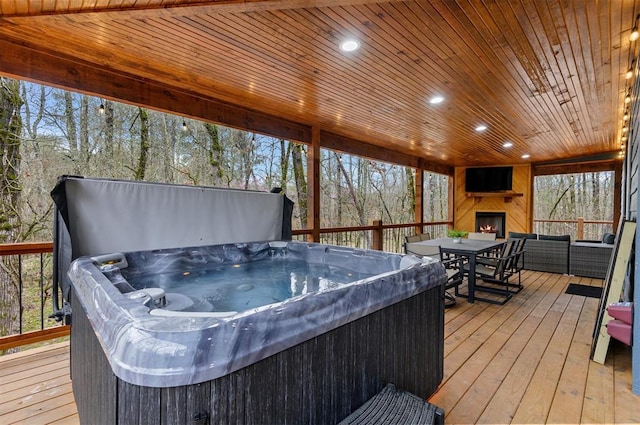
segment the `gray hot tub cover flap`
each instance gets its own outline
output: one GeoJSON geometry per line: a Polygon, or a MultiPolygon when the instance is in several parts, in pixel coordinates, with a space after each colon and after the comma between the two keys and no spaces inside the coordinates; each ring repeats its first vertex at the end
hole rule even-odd
{"type": "Polygon", "coordinates": [[[54,293],[54,317],[67,322],[70,318],[70,310],[67,303],[71,284],[67,275],[71,262],[77,258],[108,253],[229,243],[291,239],[293,202],[282,194],[265,192],[197,186],[177,185],[120,180],[86,178],[75,176],[61,176],[51,193],[55,204],[54,225],[54,266],[53,275],[54,293]],[[58,291],[62,291],[63,309],[60,308],[58,291]]]}

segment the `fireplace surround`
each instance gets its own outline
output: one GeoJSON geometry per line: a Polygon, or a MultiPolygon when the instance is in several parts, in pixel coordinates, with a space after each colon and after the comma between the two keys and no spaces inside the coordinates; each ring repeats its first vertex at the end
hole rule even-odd
{"type": "Polygon", "coordinates": [[[496,233],[497,238],[505,238],[506,218],[506,212],[476,212],[475,227],[475,232],[487,232],[496,233]]]}

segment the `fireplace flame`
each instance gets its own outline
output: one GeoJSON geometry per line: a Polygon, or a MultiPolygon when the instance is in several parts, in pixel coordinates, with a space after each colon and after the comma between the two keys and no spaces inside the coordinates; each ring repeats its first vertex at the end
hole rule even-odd
{"type": "Polygon", "coordinates": [[[479,229],[481,233],[497,233],[497,227],[489,224],[481,226],[480,227],[479,229]]]}

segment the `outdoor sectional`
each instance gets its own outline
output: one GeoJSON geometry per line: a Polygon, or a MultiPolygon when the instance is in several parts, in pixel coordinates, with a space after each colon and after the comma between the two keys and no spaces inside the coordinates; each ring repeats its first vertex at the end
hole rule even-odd
{"type": "Polygon", "coordinates": [[[524,269],[546,272],[568,274],[601,279],[605,278],[611,255],[613,244],[596,241],[578,241],[571,243],[569,235],[558,236],[540,235],[529,233],[521,233],[509,232],[509,238],[526,238],[524,261],[524,269]]]}

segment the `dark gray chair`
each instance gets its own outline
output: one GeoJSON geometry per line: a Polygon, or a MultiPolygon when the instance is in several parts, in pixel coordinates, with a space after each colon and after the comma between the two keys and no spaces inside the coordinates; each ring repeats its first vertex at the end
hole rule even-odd
{"type": "MultiPolygon", "coordinates": [[[[519,243],[517,239],[508,239],[504,246],[500,256],[492,258],[482,259],[476,259],[476,264],[475,271],[477,279],[481,279],[485,284],[475,284],[475,290],[499,295],[503,298],[497,299],[476,297],[476,299],[491,303],[503,305],[512,297],[515,292],[511,292],[510,287],[515,285],[510,284],[509,279],[512,275],[512,268],[516,255],[513,248],[519,243]]],[[[469,274],[469,264],[464,264],[465,273],[469,274]]]]}
{"type": "Polygon", "coordinates": [[[462,261],[462,257],[452,258],[448,259],[444,258],[440,247],[432,245],[414,245],[406,249],[407,254],[411,254],[423,257],[431,257],[441,262],[445,268],[447,276],[447,280],[445,284],[445,303],[445,307],[453,307],[456,303],[456,299],[455,297],[459,295],[459,287],[462,283],[464,278],[464,271],[462,261]],[[454,295],[450,295],[446,290],[454,288],[454,295]]]}

